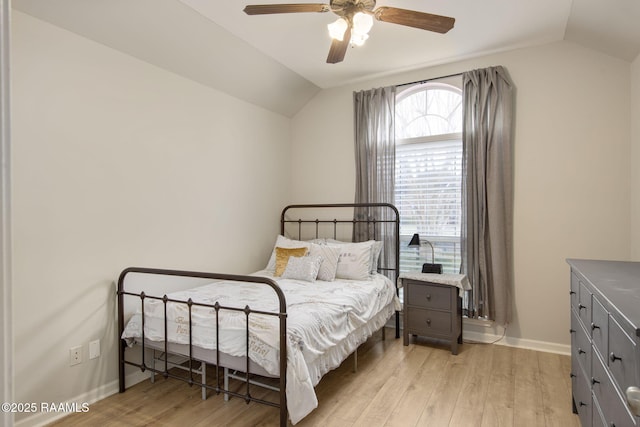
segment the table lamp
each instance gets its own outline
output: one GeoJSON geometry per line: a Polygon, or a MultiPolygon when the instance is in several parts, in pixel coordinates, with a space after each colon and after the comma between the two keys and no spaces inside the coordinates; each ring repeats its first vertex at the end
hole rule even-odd
{"type": "MultiPolygon", "coordinates": [[[[431,263],[424,263],[422,267],[422,273],[429,273],[442,274],[442,264],[435,264],[435,253],[433,244],[427,240],[422,240],[431,246],[432,254],[432,258],[431,263]]],[[[409,243],[408,247],[414,247],[419,249],[421,246],[421,241],[418,233],[414,233],[409,243]]]]}

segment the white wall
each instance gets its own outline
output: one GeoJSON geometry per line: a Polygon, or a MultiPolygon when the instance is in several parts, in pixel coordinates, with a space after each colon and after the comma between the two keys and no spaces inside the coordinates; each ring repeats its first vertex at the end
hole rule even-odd
{"type": "Polygon", "coordinates": [[[630,165],[631,189],[631,259],[635,261],[640,261],[640,160],[640,54],[631,65],[631,148],[630,165]]]}
{"type": "Polygon", "coordinates": [[[506,335],[526,344],[529,340],[562,345],[569,345],[569,269],[564,259],[571,257],[629,259],[630,193],[628,156],[630,152],[629,64],[568,42],[518,50],[405,73],[321,92],[293,119],[292,180],[292,200],[353,201],[355,172],[354,164],[352,91],[431,78],[493,65],[502,65],[507,68],[516,86],[514,247],[515,285],[515,318],[506,335]]]}
{"type": "Polygon", "coordinates": [[[114,280],[122,269],[132,265],[244,273],[264,267],[279,224],[279,212],[289,197],[290,120],[175,75],[18,12],[14,11],[12,40],[13,114],[13,304],[15,335],[15,401],[20,402],[63,402],[117,380],[114,280]],[[81,345],[88,356],[88,342],[100,338],[103,356],[69,368],[69,348],[81,345]]]}

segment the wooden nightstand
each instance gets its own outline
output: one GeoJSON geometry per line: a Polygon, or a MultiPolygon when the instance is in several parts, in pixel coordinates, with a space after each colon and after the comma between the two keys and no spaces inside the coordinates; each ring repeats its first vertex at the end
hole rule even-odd
{"type": "Polygon", "coordinates": [[[417,335],[432,338],[450,341],[452,354],[458,354],[458,344],[462,344],[462,303],[459,294],[460,290],[471,288],[465,275],[435,274],[411,273],[401,275],[399,281],[400,286],[404,287],[404,322],[403,329],[404,345],[408,345],[410,335],[417,335]]]}

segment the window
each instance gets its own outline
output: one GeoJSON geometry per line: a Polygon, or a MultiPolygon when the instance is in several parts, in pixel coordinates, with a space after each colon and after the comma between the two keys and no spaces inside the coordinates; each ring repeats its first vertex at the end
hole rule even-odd
{"type": "Polygon", "coordinates": [[[459,88],[450,84],[430,82],[412,87],[397,94],[396,105],[396,151],[395,204],[400,213],[401,272],[420,271],[423,263],[432,261],[432,252],[425,239],[434,245],[435,262],[443,264],[443,272],[458,273],[460,268],[461,200],[462,133],[462,94],[459,88]],[[407,247],[413,233],[419,233],[424,245],[419,249],[407,247]]]}

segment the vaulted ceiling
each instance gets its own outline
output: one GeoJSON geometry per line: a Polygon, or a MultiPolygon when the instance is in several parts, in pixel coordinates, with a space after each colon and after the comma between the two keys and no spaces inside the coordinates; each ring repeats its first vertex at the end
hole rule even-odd
{"type": "MultiPolygon", "coordinates": [[[[13,0],[13,8],[150,63],[286,116],[292,116],[319,90],[396,72],[444,63],[489,53],[562,40],[569,40],[630,62],[640,55],[640,0],[540,0],[529,2],[505,0],[431,0],[418,2],[414,0],[377,0],[377,7],[389,6],[448,16],[456,18],[454,28],[445,35],[383,22],[375,22],[365,46],[349,48],[343,62],[331,65],[325,62],[331,41],[325,26],[337,18],[333,13],[305,13],[249,16],[242,12],[245,4],[291,3],[295,0],[154,0],[13,0]]],[[[317,3],[323,0],[300,0],[299,3],[317,3]]]]}

